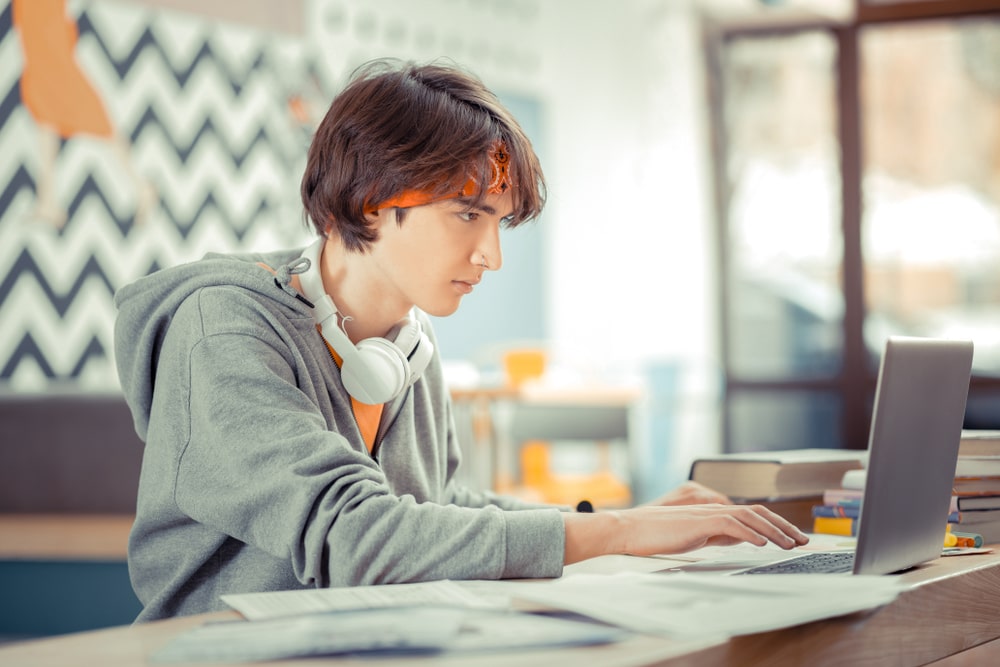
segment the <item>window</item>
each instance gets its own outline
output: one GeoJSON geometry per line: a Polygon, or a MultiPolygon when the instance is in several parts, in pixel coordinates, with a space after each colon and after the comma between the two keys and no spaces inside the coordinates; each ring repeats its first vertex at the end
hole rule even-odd
{"type": "Polygon", "coordinates": [[[972,18],[954,21],[927,21],[916,24],[873,26],[861,32],[862,137],[864,145],[862,241],[865,261],[865,337],[872,347],[890,331],[916,335],[970,337],[975,341],[974,369],[977,374],[1000,377],[1000,19],[972,18]]]}
{"type": "Polygon", "coordinates": [[[740,25],[708,24],[706,43],[711,83],[722,284],[721,313],[725,383],[724,430],[727,452],[809,446],[865,448],[876,373],[884,338],[890,334],[972,337],[976,349],[966,426],[1000,428],[1000,165],[1000,15],[982,10],[982,1],[927,2],[860,3],[849,17],[744,22],[740,25]]]}

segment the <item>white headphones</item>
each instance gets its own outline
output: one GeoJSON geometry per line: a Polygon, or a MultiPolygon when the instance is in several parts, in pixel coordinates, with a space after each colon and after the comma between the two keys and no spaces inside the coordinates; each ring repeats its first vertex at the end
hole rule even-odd
{"type": "Polygon", "coordinates": [[[389,332],[392,339],[378,337],[364,339],[355,346],[340,325],[335,305],[323,287],[319,259],[326,238],[322,238],[305,249],[301,256],[309,260],[310,266],[299,276],[305,298],[314,305],[313,317],[320,326],[321,334],[342,359],[341,374],[342,383],[351,396],[362,403],[373,405],[388,402],[399,395],[419,379],[433,355],[434,346],[423,333],[419,321],[414,317],[405,318],[389,332]]]}

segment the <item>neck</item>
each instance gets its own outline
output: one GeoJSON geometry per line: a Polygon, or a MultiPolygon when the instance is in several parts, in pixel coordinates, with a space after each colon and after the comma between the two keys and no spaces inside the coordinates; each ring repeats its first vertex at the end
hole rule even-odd
{"type": "Polygon", "coordinates": [[[331,236],[324,244],[319,261],[324,289],[333,301],[342,318],[347,320],[344,329],[354,344],[366,338],[383,337],[408,313],[412,304],[400,303],[386,296],[373,269],[369,254],[347,252],[337,236],[331,236]]]}

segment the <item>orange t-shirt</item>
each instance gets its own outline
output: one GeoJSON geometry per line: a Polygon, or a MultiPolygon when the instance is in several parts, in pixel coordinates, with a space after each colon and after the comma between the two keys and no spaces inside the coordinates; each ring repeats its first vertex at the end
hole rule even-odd
{"type": "MultiPolygon", "coordinates": [[[[351,397],[352,407],[356,422],[369,452],[372,452],[376,437],[384,404],[371,405],[362,403],[351,397]]],[[[324,338],[324,342],[338,367],[342,366],[342,359],[324,338]]]]}

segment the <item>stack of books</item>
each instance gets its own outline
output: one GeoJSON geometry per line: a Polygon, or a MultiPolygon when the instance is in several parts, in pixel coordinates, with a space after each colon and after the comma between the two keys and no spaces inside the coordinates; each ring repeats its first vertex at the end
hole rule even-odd
{"type": "Polygon", "coordinates": [[[984,543],[1000,543],[1000,430],[964,430],[960,444],[949,521],[950,533],[961,535],[970,533],[981,536],[984,543]]]}
{"type": "MultiPolygon", "coordinates": [[[[1000,543],[1000,430],[964,430],[962,435],[949,512],[947,532],[956,537],[959,545],[971,546],[982,543],[1000,543]]],[[[812,532],[839,535],[856,535],[865,480],[865,470],[848,470],[842,477],[840,484],[824,491],[821,502],[812,508],[812,532]]]]}
{"type": "Polygon", "coordinates": [[[825,490],[822,496],[822,503],[813,506],[811,512],[813,522],[811,529],[814,533],[850,536],[856,536],[863,492],[865,470],[849,471],[843,476],[841,484],[835,488],[825,490]]]}
{"type": "Polygon", "coordinates": [[[840,483],[846,470],[864,470],[867,452],[858,450],[813,449],[726,454],[696,459],[692,464],[689,478],[725,494],[738,503],[761,504],[771,509],[805,531],[811,530],[813,521],[811,510],[822,498],[824,490],[840,483]]]}

